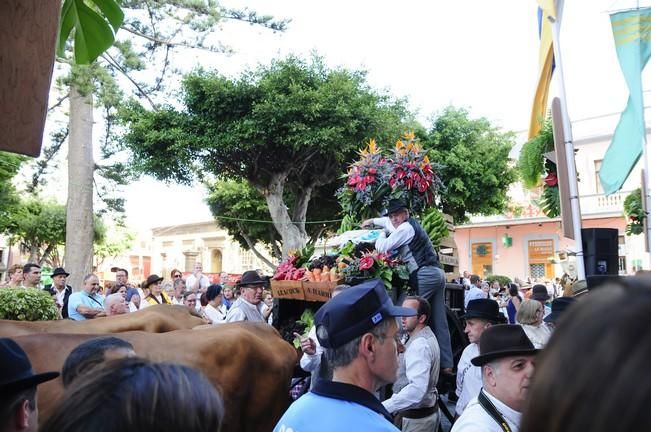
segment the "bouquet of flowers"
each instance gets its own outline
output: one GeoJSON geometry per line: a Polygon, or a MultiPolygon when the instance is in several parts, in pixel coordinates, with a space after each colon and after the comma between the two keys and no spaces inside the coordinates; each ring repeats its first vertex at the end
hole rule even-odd
{"type": "Polygon", "coordinates": [[[378,278],[383,280],[387,290],[392,290],[394,275],[406,282],[409,278],[409,273],[406,264],[397,258],[391,258],[385,253],[380,253],[363,244],[356,246],[351,242],[349,242],[341,248],[337,263],[339,270],[346,278],[378,278]]]}
{"type": "Polygon", "coordinates": [[[352,164],[346,176],[346,185],[337,191],[337,196],[342,206],[344,214],[357,221],[372,217],[376,217],[387,204],[390,199],[396,198],[404,200],[413,213],[419,213],[433,204],[436,194],[443,185],[437,173],[439,166],[430,161],[425,150],[416,142],[414,133],[406,133],[403,138],[397,141],[391,155],[385,156],[374,140],[370,140],[366,147],[360,153],[360,159],[352,164]]]}

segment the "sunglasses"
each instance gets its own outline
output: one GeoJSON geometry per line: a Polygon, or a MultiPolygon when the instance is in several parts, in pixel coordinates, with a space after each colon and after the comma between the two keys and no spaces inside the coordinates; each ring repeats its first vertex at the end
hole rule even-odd
{"type": "Polygon", "coordinates": [[[180,278],[183,276],[181,274],[178,274],[174,275],[174,278],[180,278]]]}

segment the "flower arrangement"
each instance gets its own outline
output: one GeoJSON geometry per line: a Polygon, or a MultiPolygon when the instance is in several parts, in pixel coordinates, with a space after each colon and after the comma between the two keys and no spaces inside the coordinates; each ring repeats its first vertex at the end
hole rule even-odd
{"type": "Polygon", "coordinates": [[[351,216],[356,220],[376,217],[387,204],[390,199],[396,198],[404,200],[413,212],[419,213],[433,204],[435,198],[442,185],[440,178],[437,173],[439,166],[429,160],[426,152],[416,140],[414,134],[410,132],[397,141],[390,155],[385,155],[374,140],[370,140],[365,148],[360,151],[360,159],[353,163],[345,176],[346,184],[336,193],[345,214],[351,216]]]}
{"type": "Polygon", "coordinates": [[[641,188],[638,188],[630,193],[624,200],[624,212],[627,220],[626,231],[626,235],[639,235],[644,231],[643,221],[646,216],[643,209],[641,188]]]}
{"type": "Polygon", "coordinates": [[[383,281],[388,291],[392,289],[395,276],[404,281],[409,280],[409,272],[405,263],[401,260],[397,258],[391,258],[385,253],[380,253],[370,248],[365,249],[364,244],[356,246],[351,242],[347,242],[340,250],[340,254],[337,258],[337,266],[339,270],[347,279],[356,278],[379,278],[383,281]]]}

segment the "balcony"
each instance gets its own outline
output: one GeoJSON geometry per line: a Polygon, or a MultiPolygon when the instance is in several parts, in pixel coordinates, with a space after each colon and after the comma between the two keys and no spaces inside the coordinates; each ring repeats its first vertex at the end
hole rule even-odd
{"type": "MultiPolygon", "coordinates": [[[[509,222],[514,223],[523,223],[556,220],[560,218],[552,219],[547,218],[538,206],[532,201],[521,201],[511,204],[519,209],[518,211],[509,211],[503,215],[480,216],[472,216],[468,225],[491,225],[509,222]]],[[[580,196],[580,202],[581,212],[583,217],[597,216],[617,216],[623,214],[623,207],[625,199],[631,191],[623,191],[607,196],[604,194],[596,194],[580,196]]]]}

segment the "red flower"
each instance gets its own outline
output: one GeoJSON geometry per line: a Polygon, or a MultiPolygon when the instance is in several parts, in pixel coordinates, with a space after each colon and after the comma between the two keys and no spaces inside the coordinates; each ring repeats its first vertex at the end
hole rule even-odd
{"type": "Polygon", "coordinates": [[[550,187],[552,187],[557,186],[558,182],[558,179],[556,173],[552,172],[550,172],[544,180],[545,184],[550,187]]]}
{"type": "Polygon", "coordinates": [[[359,269],[362,270],[367,270],[373,267],[374,263],[374,258],[371,256],[365,256],[360,259],[359,265],[359,269]]]}

